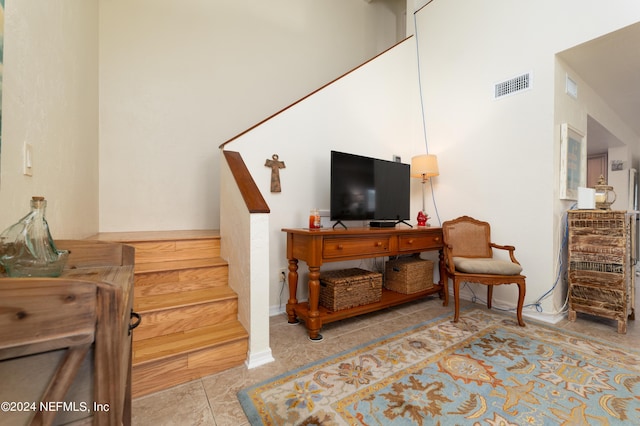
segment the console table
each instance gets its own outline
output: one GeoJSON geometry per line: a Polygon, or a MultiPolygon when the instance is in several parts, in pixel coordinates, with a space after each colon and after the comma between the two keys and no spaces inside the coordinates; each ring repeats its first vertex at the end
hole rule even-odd
{"type": "Polygon", "coordinates": [[[378,228],[328,229],[321,228],[317,230],[303,229],[282,229],[287,235],[287,246],[289,299],[286,308],[289,323],[294,324],[300,319],[304,321],[311,340],[321,340],[322,336],[319,332],[323,324],[390,307],[421,298],[434,293],[439,293],[445,307],[448,303],[448,292],[445,278],[442,229],[438,227],[426,227],[424,228],[378,228]],[[323,263],[379,257],[411,254],[439,250],[439,262],[440,280],[430,288],[413,294],[401,294],[383,288],[382,299],[378,302],[337,311],[331,311],[319,305],[320,281],[320,268],[323,263]],[[308,302],[299,303],[297,299],[298,271],[299,259],[307,263],[309,274],[308,287],[309,293],[308,302]]]}

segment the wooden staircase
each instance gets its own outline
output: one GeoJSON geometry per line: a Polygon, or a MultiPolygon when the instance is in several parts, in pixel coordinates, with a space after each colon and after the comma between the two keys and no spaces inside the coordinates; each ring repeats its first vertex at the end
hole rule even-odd
{"type": "Polygon", "coordinates": [[[237,294],[228,287],[228,265],[220,256],[220,239],[218,231],[168,231],[160,232],[102,233],[94,237],[100,240],[121,242],[135,247],[134,310],[142,316],[141,325],[133,332],[132,391],[133,397],[138,397],[224,370],[243,363],[246,359],[248,347],[248,334],[237,319],[237,294]]]}

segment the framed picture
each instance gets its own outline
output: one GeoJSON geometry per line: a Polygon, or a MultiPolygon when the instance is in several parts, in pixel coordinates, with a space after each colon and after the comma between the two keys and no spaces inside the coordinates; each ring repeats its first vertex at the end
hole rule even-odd
{"type": "Polygon", "coordinates": [[[578,187],[586,187],[586,143],[584,135],[573,128],[566,123],[561,124],[561,151],[560,174],[560,198],[568,200],[577,200],[578,196],[578,187]]]}

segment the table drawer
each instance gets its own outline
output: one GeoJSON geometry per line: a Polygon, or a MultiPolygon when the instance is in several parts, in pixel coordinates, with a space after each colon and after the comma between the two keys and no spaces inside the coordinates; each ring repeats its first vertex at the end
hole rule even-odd
{"type": "Polygon", "coordinates": [[[413,252],[427,250],[435,248],[440,248],[443,244],[441,235],[404,235],[399,237],[399,251],[413,252]]]}
{"type": "Polygon", "coordinates": [[[390,236],[376,236],[377,237],[341,238],[328,238],[323,240],[323,258],[334,258],[354,256],[378,255],[385,255],[390,252],[390,236]]]}

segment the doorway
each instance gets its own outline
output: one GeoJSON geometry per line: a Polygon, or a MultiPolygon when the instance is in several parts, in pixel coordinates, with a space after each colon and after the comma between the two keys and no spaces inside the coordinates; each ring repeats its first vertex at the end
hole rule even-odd
{"type": "Polygon", "coordinates": [[[602,175],[607,183],[609,179],[608,172],[608,153],[610,148],[620,147],[626,145],[615,136],[605,127],[591,116],[588,114],[587,121],[587,187],[592,188],[597,184],[600,176],[602,175]]]}

